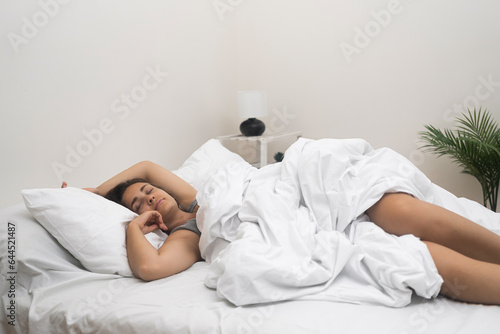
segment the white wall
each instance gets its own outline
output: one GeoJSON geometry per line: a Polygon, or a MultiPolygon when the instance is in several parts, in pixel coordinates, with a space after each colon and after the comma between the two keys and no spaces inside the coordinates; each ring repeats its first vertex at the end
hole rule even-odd
{"type": "Polygon", "coordinates": [[[95,186],[117,172],[141,160],[150,159],[172,169],[180,165],[195,148],[208,139],[227,132],[239,121],[233,113],[236,78],[235,20],[230,18],[222,21],[209,1],[70,1],[41,0],[26,2],[0,2],[0,50],[1,91],[0,154],[2,158],[0,181],[2,188],[0,208],[21,201],[19,189],[37,187],[58,187],[61,177],[73,186],[95,186]],[[71,150],[87,154],[80,159],[69,154],[71,150]],[[38,24],[37,32],[29,28],[31,24],[38,24]],[[90,132],[93,144],[82,131],[90,132]],[[101,137],[96,129],[107,130],[101,137]],[[156,79],[148,72],[156,72],[156,79]]]}
{"type": "Polygon", "coordinates": [[[461,196],[481,201],[480,187],[473,178],[464,175],[447,159],[421,154],[416,141],[424,123],[444,127],[453,127],[454,107],[477,102],[486,107],[500,120],[500,26],[498,22],[500,3],[491,1],[437,1],[285,0],[111,1],[40,0],[28,2],[0,2],[0,96],[1,207],[20,202],[19,189],[58,186],[60,178],[53,165],[67,166],[61,176],[73,186],[93,186],[137,161],[149,159],[174,169],[197,147],[208,138],[236,132],[239,121],[234,110],[236,89],[267,89],[272,113],[265,119],[270,132],[279,128],[302,130],[307,137],[364,137],[375,147],[389,146],[412,160],[435,182],[461,196]],[[109,133],[93,137],[95,144],[85,146],[89,141],[83,133],[101,125],[109,133]],[[68,148],[89,153],[80,160],[68,160],[68,148]],[[148,77],[148,68],[169,74],[154,81],[148,77]],[[358,52],[348,55],[340,49],[348,44],[358,52]],[[363,40],[359,32],[367,28],[372,37],[363,40]],[[126,106],[126,95],[137,97],[128,102],[135,108],[126,106]],[[41,26],[31,31],[27,22],[41,26]],[[494,82],[485,89],[484,80],[494,82]],[[17,47],[11,40],[17,35],[17,47]]]}
{"type": "Polygon", "coordinates": [[[474,1],[452,0],[438,1],[380,0],[372,1],[350,0],[333,1],[329,0],[301,1],[266,0],[244,2],[238,10],[238,54],[239,84],[241,88],[260,87],[269,91],[271,105],[286,106],[289,112],[296,116],[289,128],[303,130],[305,136],[314,138],[331,137],[341,138],[360,137],[367,139],[374,147],[390,147],[409,158],[425,172],[433,181],[457,194],[483,202],[479,183],[471,176],[460,174],[460,169],[447,159],[424,154],[419,149],[418,132],[424,130],[423,124],[431,124],[443,128],[454,128],[455,106],[465,110],[465,105],[487,107],[500,123],[500,25],[498,19],[500,3],[491,1],[474,1]],[[484,85],[489,80],[494,83],[484,85]]]}

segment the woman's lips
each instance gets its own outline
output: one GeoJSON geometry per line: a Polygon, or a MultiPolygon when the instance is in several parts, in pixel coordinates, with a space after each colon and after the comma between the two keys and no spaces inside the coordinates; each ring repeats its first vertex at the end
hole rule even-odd
{"type": "Polygon", "coordinates": [[[163,199],[159,199],[156,203],[155,208],[156,211],[161,202],[163,202],[163,199]]]}

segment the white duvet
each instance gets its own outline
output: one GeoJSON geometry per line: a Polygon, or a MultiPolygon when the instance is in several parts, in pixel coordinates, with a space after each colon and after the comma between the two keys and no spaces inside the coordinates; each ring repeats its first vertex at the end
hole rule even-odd
{"type": "Polygon", "coordinates": [[[294,299],[326,300],[400,307],[410,304],[412,292],[426,298],[435,297],[439,292],[442,280],[425,245],[416,237],[409,235],[398,237],[388,234],[369,221],[364,212],[387,192],[404,192],[426,201],[447,207],[491,229],[500,227],[500,216],[473,202],[457,198],[433,184],[407,159],[388,149],[373,150],[365,141],[358,139],[343,140],[327,139],[317,141],[301,139],[287,150],[284,161],[258,170],[245,163],[232,164],[220,170],[211,181],[197,194],[200,207],[197,217],[201,233],[200,246],[202,255],[211,265],[204,284],[217,290],[218,295],[237,305],[244,305],[294,299]]]}

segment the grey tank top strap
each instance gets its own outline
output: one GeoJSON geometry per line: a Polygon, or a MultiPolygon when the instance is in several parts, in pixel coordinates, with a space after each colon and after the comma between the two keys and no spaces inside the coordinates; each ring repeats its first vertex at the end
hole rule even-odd
{"type": "Polygon", "coordinates": [[[191,219],[184,224],[180,226],[179,226],[172,230],[171,234],[179,230],[187,230],[191,231],[195,233],[199,236],[201,236],[201,233],[197,227],[196,220],[194,217],[193,219],[191,219]]]}
{"type": "Polygon", "coordinates": [[[197,200],[195,199],[190,205],[187,210],[187,212],[192,213],[197,204],[197,200]]]}
{"type": "MultiPolygon", "coordinates": [[[[184,224],[173,229],[170,233],[171,234],[179,230],[187,230],[191,231],[195,233],[200,237],[201,233],[197,227],[196,221],[196,217],[188,221],[184,224]]],[[[192,213],[197,204],[197,200],[195,199],[190,205],[187,211],[188,212],[192,213]]]]}

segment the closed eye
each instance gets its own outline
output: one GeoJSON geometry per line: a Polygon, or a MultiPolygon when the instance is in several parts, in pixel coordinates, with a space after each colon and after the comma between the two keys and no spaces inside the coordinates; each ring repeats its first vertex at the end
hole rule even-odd
{"type": "MultiPolygon", "coordinates": [[[[151,189],[144,189],[144,188],[140,190],[142,191],[146,194],[150,194],[154,189],[154,187],[149,188],[151,189]]],[[[139,213],[139,209],[140,210],[145,199],[141,200],[135,211],[137,213],[139,213]]]]}
{"type": "Polygon", "coordinates": [[[139,213],[139,209],[141,208],[142,204],[142,200],[139,201],[141,202],[137,205],[136,205],[135,209],[133,209],[134,212],[139,213]]]}

